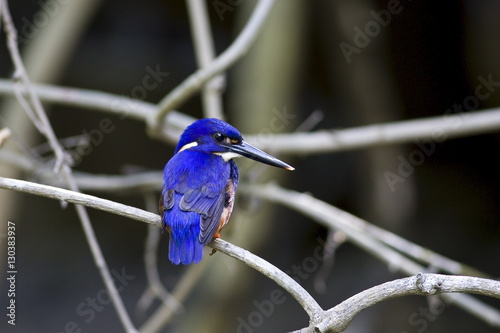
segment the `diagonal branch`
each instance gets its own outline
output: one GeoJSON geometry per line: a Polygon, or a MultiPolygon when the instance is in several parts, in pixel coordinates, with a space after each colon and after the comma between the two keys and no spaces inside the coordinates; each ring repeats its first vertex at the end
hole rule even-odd
{"type": "Polygon", "coordinates": [[[0,131],[0,147],[8,140],[11,134],[11,130],[8,128],[1,128],[0,131]]]}
{"type": "MultiPolygon", "coordinates": [[[[189,20],[191,27],[191,31],[198,65],[199,69],[209,67],[215,56],[215,52],[207,5],[205,0],[186,0],[189,14],[189,20]]],[[[222,103],[221,93],[225,85],[225,78],[222,73],[209,81],[203,88],[202,94],[203,108],[203,112],[205,117],[224,119],[222,103]]]]}
{"type": "Polygon", "coordinates": [[[356,315],[358,315],[362,310],[384,301],[403,296],[418,295],[430,295],[446,293],[466,293],[483,295],[496,298],[500,298],[500,282],[488,279],[465,276],[454,276],[434,274],[424,274],[420,273],[415,276],[400,279],[387,282],[363,291],[353,296],[334,307],[326,311],[325,319],[319,324],[299,332],[327,332],[334,333],[344,331],[349,325],[356,315]]]}
{"type": "Polygon", "coordinates": [[[147,211],[122,204],[109,200],[65,189],[26,181],[0,177],[0,188],[12,190],[36,195],[63,201],[70,203],[77,204],[119,215],[142,222],[156,225],[157,227],[161,227],[161,219],[159,215],[147,211]]]}
{"type": "Polygon", "coordinates": [[[319,321],[321,317],[322,309],[313,297],[291,277],[270,263],[246,250],[238,247],[221,239],[214,239],[210,244],[211,247],[227,255],[239,260],[273,280],[295,298],[308,314],[311,322],[314,323],[319,321]]]}
{"type": "Polygon", "coordinates": [[[219,56],[211,62],[210,66],[202,68],[191,75],[160,101],[158,105],[158,110],[154,118],[147,119],[148,126],[152,129],[158,129],[167,113],[176,108],[195,93],[199,91],[205,83],[226,70],[244,55],[245,55],[262,29],[263,25],[275,0],[260,0],[255,9],[247,24],[235,41],[219,56]]]}
{"type": "Polygon", "coordinates": [[[486,274],[476,269],[443,256],[409,241],[399,236],[338,208],[315,198],[311,195],[281,188],[274,184],[262,184],[258,186],[243,184],[239,187],[240,191],[276,202],[302,213],[328,228],[341,231],[348,236],[349,240],[363,248],[369,253],[379,256],[377,252],[381,245],[388,250],[381,253],[388,254],[380,259],[392,267],[396,267],[406,274],[415,274],[424,269],[424,266],[408,264],[412,262],[418,261],[447,273],[456,274],[465,274],[488,277],[486,274]]]}
{"type": "MultiPolygon", "coordinates": [[[[31,115],[34,123],[42,134],[47,138],[48,142],[55,154],[56,158],[54,169],[55,172],[60,172],[61,177],[66,185],[74,191],[79,191],[69,165],[70,158],[58,141],[47,115],[40,100],[36,94],[32,86],[19,52],[17,40],[17,32],[13,23],[9,9],[7,0],[0,0],[0,10],[2,19],[5,25],[4,28],[7,38],[7,45],[15,70],[14,78],[22,84],[27,93],[26,98],[20,94],[17,96],[20,102],[21,106],[25,107],[27,114],[31,115]]],[[[84,206],[75,205],[76,210],[92,255],[99,272],[108,291],[112,303],[124,328],[128,332],[133,333],[137,332],[129,316],[113,280],[111,273],[104,258],[89,218],[88,213],[84,206]]]]}
{"type": "MultiPolygon", "coordinates": [[[[312,325],[299,331],[303,332],[340,332],[344,330],[358,313],[367,308],[383,301],[398,297],[410,295],[429,295],[445,293],[468,293],[500,298],[500,281],[466,276],[454,276],[434,274],[422,274],[385,283],[362,292],[348,299],[327,311],[323,311],[314,299],[297,282],[280,270],[269,263],[245,250],[220,239],[216,239],[209,245],[221,252],[241,261],[272,279],[293,296],[303,307],[309,315],[312,325]]],[[[159,215],[111,201],[80,193],[45,185],[38,184],[25,181],[0,177],[0,188],[29,193],[83,205],[151,224],[159,227],[161,223],[159,215]]],[[[500,319],[497,315],[490,318],[489,322],[498,327],[500,323],[500,319]]]]}
{"type": "MultiPolygon", "coordinates": [[[[500,128],[500,108],[489,108],[484,110],[417,119],[399,121],[340,129],[333,129],[302,133],[274,134],[271,140],[265,142],[259,141],[257,135],[244,134],[245,139],[249,142],[260,142],[259,148],[272,151],[276,153],[301,154],[311,155],[366,148],[375,146],[408,143],[419,143],[421,139],[436,144],[451,139],[481,134],[498,132],[500,128]]],[[[150,103],[126,97],[96,91],[39,84],[32,85],[34,90],[42,100],[64,105],[80,107],[95,111],[101,111],[123,117],[128,117],[144,122],[155,116],[155,105],[150,103]]],[[[172,111],[164,121],[161,134],[155,133],[156,137],[171,143],[176,143],[182,130],[196,119],[185,114],[172,111]]],[[[12,82],[0,79],[0,94],[14,95],[12,82]]]]}
{"type": "MultiPolygon", "coordinates": [[[[239,191],[280,203],[313,219],[326,227],[342,231],[350,241],[374,256],[389,266],[409,275],[413,275],[425,271],[425,267],[408,257],[419,254],[418,260],[445,271],[451,268],[463,274],[467,273],[476,272],[483,276],[484,274],[439,255],[434,255],[431,251],[423,249],[417,245],[407,241],[403,244],[412,245],[411,255],[407,254],[406,248],[394,249],[383,242],[389,232],[385,231],[384,239],[377,238],[383,233],[378,233],[375,237],[367,231],[369,223],[345,211],[339,209],[307,194],[300,193],[290,190],[283,189],[273,184],[255,186],[241,184],[239,191]],[[436,264],[428,259],[437,259],[436,264]],[[444,264],[444,267],[438,266],[444,264]]],[[[455,295],[454,304],[475,316],[486,322],[495,322],[494,318],[500,318],[500,312],[493,308],[467,295],[455,295]]],[[[449,294],[442,297],[450,298],[449,294]]]]}
{"type": "MultiPolygon", "coordinates": [[[[261,149],[270,150],[282,153],[311,154],[316,154],[357,149],[383,145],[407,143],[434,144],[441,143],[450,139],[488,133],[494,133],[500,131],[500,108],[492,108],[478,111],[453,114],[447,114],[440,116],[369,125],[343,129],[334,129],[317,131],[312,133],[274,134],[272,139],[261,145],[261,149]]],[[[247,135],[246,140],[250,142],[257,139],[257,136],[247,135]]]]}
{"type": "MultiPolygon", "coordinates": [[[[161,216],[140,209],[117,203],[112,201],[81,193],[55,187],[19,180],[0,177],[0,188],[33,194],[85,206],[119,215],[139,221],[152,224],[161,227],[161,216]]],[[[273,265],[250,252],[224,241],[219,239],[210,243],[210,246],[218,250],[223,253],[239,260],[262,273],[273,280],[293,296],[302,306],[309,316],[311,323],[318,322],[323,311],[322,309],[310,294],[292,278],[273,265]]]]}

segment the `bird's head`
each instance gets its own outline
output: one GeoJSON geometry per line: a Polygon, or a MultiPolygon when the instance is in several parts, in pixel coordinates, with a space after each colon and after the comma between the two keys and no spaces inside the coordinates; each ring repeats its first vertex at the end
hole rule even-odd
{"type": "Polygon", "coordinates": [[[289,170],[294,170],[293,167],[245,142],[237,129],[225,122],[221,120],[213,118],[205,118],[194,122],[185,129],[176,148],[175,153],[178,153],[187,150],[199,151],[219,155],[227,162],[233,158],[242,156],[273,166],[283,168],[289,170]]]}

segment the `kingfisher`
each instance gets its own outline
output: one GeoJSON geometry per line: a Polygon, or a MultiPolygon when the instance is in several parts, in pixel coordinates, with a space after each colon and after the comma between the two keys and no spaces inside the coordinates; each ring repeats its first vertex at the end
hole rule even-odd
{"type": "Polygon", "coordinates": [[[173,265],[199,263],[202,259],[204,246],[214,239],[220,237],[220,231],[229,220],[234,204],[234,199],[239,177],[238,168],[233,159],[242,156],[273,166],[290,170],[295,168],[245,142],[238,130],[229,124],[221,120],[213,118],[205,118],[196,121],[187,127],[181,136],[174,152],[174,156],[166,163],[163,174],[163,185],[159,205],[160,214],[162,218],[162,232],[167,230],[169,234],[169,258],[173,265]]]}

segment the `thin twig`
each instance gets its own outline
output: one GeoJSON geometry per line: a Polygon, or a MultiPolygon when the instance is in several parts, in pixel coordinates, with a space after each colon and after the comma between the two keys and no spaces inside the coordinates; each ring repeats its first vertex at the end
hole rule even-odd
{"type": "MultiPolygon", "coordinates": [[[[10,56],[14,64],[15,72],[14,76],[22,83],[27,93],[26,101],[23,96],[18,96],[22,104],[29,108],[28,113],[36,116],[37,120],[33,119],[41,133],[46,137],[54,152],[56,157],[56,161],[54,165],[54,171],[60,173],[68,187],[75,191],[79,191],[76,182],[71,173],[71,169],[68,163],[70,159],[58,141],[39,98],[32,87],[31,83],[24,66],[17,44],[17,32],[13,23],[8,6],[7,0],[0,0],[2,18],[4,23],[4,28],[7,38],[7,44],[10,56]]],[[[110,298],[121,322],[127,332],[132,333],[137,332],[128,314],[111,275],[101,251],[85,207],[77,205],[75,207],[96,265],[99,271],[110,296],[110,298]]]]}
{"type": "Polygon", "coordinates": [[[245,54],[253,43],[261,30],[271,8],[275,0],[260,0],[256,6],[253,13],[245,27],[233,43],[220,55],[211,62],[210,66],[200,69],[191,75],[180,84],[159,102],[157,114],[152,118],[146,120],[149,128],[158,131],[166,114],[181,104],[204,86],[204,84],[214,77],[228,69],[231,66],[245,54]]]}
{"type": "MultiPolygon", "coordinates": [[[[208,67],[215,57],[215,53],[208,12],[205,0],[186,0],[189,14],[192,35],[198,66],[201,69],[208,67]]],[[[214,118],[224,119],[221,94],[225,84],[225,76],[221,74],[212,79],[203,87],[202,94],[204,116],[214,118]]]]}
{"type": "Polygon", "coordinates": [[[11,130],[8,128],[3,128],[1,129],[0,130],[0,147],[8,140],[11,134],[11,130]]]}
{"type": "Polygon", "coordinates": [[[326,280],[328,276],[333,268],[335,261],[335,255],[338,248],[346,241],[346,237],[343,232],[330,229],[327,236],[325,244],[323,250],[323,259],[322,264],[318,271],[314,277],[313,283],[315,291],[320,294],[324,294],[327,290],[326,280]]]}
{"type": "MultiPolygon", "coordinates": [[[[4,28],[7,38],[7,46],[15,68],[14,77],[22,83],[27,93],[27,103],[22,102],[27,106],[29,105],[33,112],[28,112],[28,114],[35,115],[39,118],[34,121],[41,133],[48,139],[52,146],[53,146],[57,161],[55,164],[55,170],[65,162],[66,156],[64,152],[61,148],[53,131],[50,130],[49,122],[40,101],[31,85],[18,49],[17,36],[17,32],[13,23],[8,6],[7,0],[0,0],[2,3],[2,17],[4,24],[4,28]]],[[[22,96],[18,96],[22,100],[22,96]]]]}
{"type": "MultiPolygon", "coordinates": [[[[205,271],[208,265],[208,261],[205,260],[196,265],[190,265],[181,277],[172,292],[173,297],[180,303],[184,301],[191,293],[205,271]]],[[[140,333],[154,333],[158,332],[170,322],[173,318],[175,313],[170,305],[163,303],[147,320],[140,329],[140,333]]]]}

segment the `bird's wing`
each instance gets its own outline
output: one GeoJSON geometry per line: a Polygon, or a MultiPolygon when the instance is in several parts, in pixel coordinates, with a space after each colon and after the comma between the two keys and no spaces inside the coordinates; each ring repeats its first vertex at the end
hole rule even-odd
{"type": "Polygon", "coordinates": [[[200,172],[198,171],[204,168],[195,164],[202,159],[192,157],[196,167],[186,168],[184,164],[179,168],[180,163],[174,158],[168,163],[164,176],[164,183],[163,194],[160,200],[160,204],[161,214],[163,218],[174,205],[178,205],[181,210],[193,212],[200,214],[200,232],[199,239],[201,243],[206,244],[211,241],[218,229],[224,225],[229,218],[232,208],[232,202],[238,179],[238,171],[236,165],[233,161],[229,161],[229,169],[227,164],[221,164],[225,167],[219,168],[220,164],[209,164],[204,166],[206,171],[200,172]],[[197,174],[193,174],[191,170],[198,170],[197,174]]]}
{"type": "Polygon", "coordinates": [[[210,184],[208,184],[199,189],[194,189],[186,192],[179,203],[179,208],[185,211],[192,211],[200,214],[200,234],[199,239],[201,243],[206,244],[211,241],[218,227],[220,218],[224,209],[224,204],[226,196],[225,192],[220,190],[220,188],[211,188],[210,184]]]}
{"type": "Polygon", "coordinates": [[[161,194],[159,201],[159,211],[160,215],[162,218],[162,226],[161,230],[162,234],[165,232],[167,225],[164,220],[164,212],[171,209],[173,207],[174,203],[174,196],[175,192],[172,188],[167,190],[161,194]]]}

